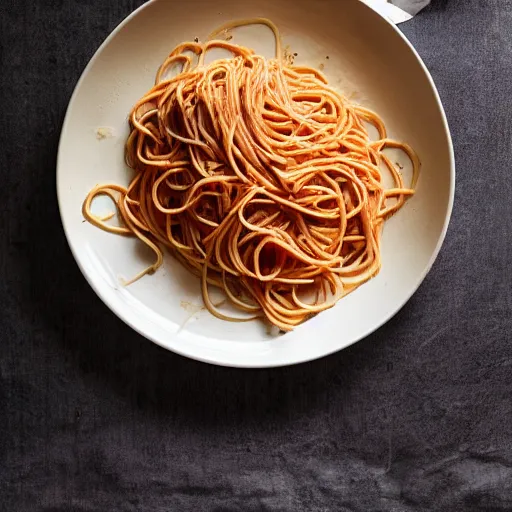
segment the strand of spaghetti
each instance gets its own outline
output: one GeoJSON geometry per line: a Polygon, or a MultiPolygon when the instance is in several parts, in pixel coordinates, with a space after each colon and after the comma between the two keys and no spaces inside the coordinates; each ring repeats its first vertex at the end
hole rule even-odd
{"type": "Polygon", "coordinates": [[[103,220],[98,217],[91,212],[92,201],[99,195],[104,194],[109,196],[115,201],[109,190],[117,191],[122,194],[127,193],[125,188],[115,184],[107,184],[105,185],[98,185],[90,191],[83,204],[82,209],[82,214],[87,221],[105,231],[116,234],[127,235],[133,235],[132,231],[129,228],[109,225],[103,220]]]}
{"type": "Polygon", "coordinates": [[[216,29],[208,36],[208,41],[216,38],[221,34],[239,27],[254,25],[264,25],[271,29],[274,35],[276,47],[275,56],[278,60],[282,59],[282,45],[280,33],[278,28],[270,19],[259,17],[229,22],[216,29]]]}
{"type": "Polygon", "coordinates": [[[241,322],[239,323],[248,322],[256,319],[260,316],[254,316],[243,318],[232,317],[225,315],[219,311],[217,309],[211,300],[209,295],[208,288],[207,277],[208,265],[204,265],[202,270],[201,287],[203,300],[208,311],[213,315],[222,320],[233,322],[241,322]]]}

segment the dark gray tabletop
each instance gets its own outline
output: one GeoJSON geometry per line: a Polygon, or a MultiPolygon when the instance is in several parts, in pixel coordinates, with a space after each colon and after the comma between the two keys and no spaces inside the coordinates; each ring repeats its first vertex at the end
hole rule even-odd
{"type": "Polygon", "coordinates": [[[0,0],[0,401],[0,510],[8,512],[241,511],[512,511],[512,113],[512,0],[434,0],[431,6],[402,28],[431,69],[447,111],[456,150],[458,180],[453,218],[441,255],[421,288],[402,311],[378,332],[343,352],[306,365],[269,371],[245,371],[212,367],[176,356],[141,338],[110,313],[85,282],[70,253],[60,224],[55,191],[55,161],[60,128],[70,94],[87,61],[115,25],[142,1],[138,0],[0,0]]]}

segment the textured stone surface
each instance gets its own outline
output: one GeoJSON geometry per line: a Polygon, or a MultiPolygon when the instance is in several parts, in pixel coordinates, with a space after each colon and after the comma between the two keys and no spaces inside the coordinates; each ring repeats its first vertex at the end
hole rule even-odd
{"type": "Polygon", "coordinates": [[[512,511],[512,195],[511,166],[512,120],[512,0],[436,0],[403,28],[432,72],[444,101],[453,133],[459,169],[454,216],[442,254],[419,291],[395,318],[368,339],[332,357],[296,367],[269,371],[242,371],[211,367],[170,354],[139,337],[108,311],[87,285],[70,254],[60,225],[55,194],[55,160],[60,128],[70,95],[83,67],[104,38],[141,1],[115,0],[0,0],[0,275],[0,510],[9,512],[200,511],[512,511]]]}

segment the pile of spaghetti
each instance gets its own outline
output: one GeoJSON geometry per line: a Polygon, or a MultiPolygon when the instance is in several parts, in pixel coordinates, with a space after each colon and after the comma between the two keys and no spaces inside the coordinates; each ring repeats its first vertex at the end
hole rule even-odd
{"type": "MultiPolygon", "coordinates": [[[[332,307],[339,299],[376,275],[382,267],[379,246],[383,224],[413,193],[414,183],[405,187],[401,174],[382,150],[399,147],[411,158],[416,177],[420,161],[408,145],[387,139],[384,124],[376,114],[350,103],[326,83],[326,78],[314,69],[284,64],[277,32],[277,58],[267,60],[247,48],[214,38],[206,43],[183,43],[174,50],[159,69],[155,86],[134,106],[130,116],[131,132],[126,144],[126,160],[136,173],[127,189],[110,183],[93,188],[83,204],[84,216],[92,223],[112,233],[135,236],[154,250],[156,262],[130,282],[161,267],[165,247],[200,279],[206,309],[223,320],[243,321],[262,316],[283,331],[289,331],[312,315],[332,307]],[[107,195],[115,200],[124,225],[115,227],[91,212],[91,203],[97,195],[107,195]],[[231,318],[218,309],[209,296],[209,286],[219,287],[234,306],[246,313],[242,318],[231,318]],[[233,57],[204,64],[205,52],[215,47],[229,50],[233,57]],[[370,122],[379,132],[378,140],[370,140],[366,125],[370,122]],[[393,188],[383,187],[383,170],[395,180],[393,188]],[[180,72],[171,78],[165,78],[169,70],[180,65],[180,72]]],[[[275,29],[267,20],[253,20],[275,29]]]]}

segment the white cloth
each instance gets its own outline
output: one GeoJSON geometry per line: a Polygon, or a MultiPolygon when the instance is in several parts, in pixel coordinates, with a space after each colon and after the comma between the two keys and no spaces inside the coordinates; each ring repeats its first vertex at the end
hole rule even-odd
{"type": "Polygon", "coordinates": [[[362,0],[373,8],[382,15],[390,19],[393,23],[398,24],[409,20],[421,10],[430,3],[430,0],[362,0]]]}

